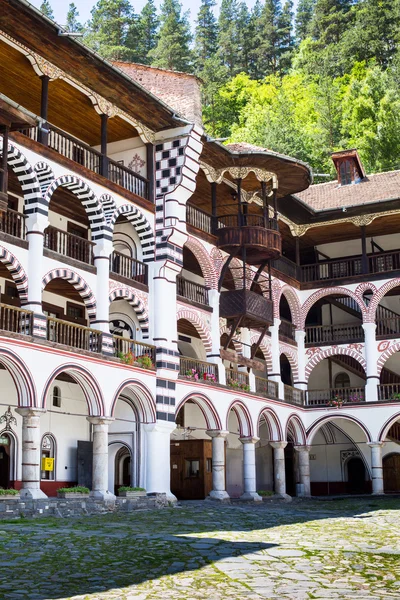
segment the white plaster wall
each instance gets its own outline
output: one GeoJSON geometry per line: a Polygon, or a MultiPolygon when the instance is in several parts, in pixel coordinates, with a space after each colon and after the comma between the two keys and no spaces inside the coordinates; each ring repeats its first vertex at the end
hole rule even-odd
{"type": "MultiPolygon", "coordinates": [[[[363,253],[362,252],[361,243],[361,239],[355,239],[353,240],[347,240],[345,243],[341,242],[337,242],[319,245],[317,249],[332,258],[346,257],[363,253]]],[[[398,249],[399,245],[398,234],[389,234],[391,235],[367,237],[367,253],[372,253],[371,239],[386,251],[398,249]]],[[[355,237],[359,236],[359,228],[354,227],[354,233],[355,237]]]]}
{"type": "MultiPolygon", "coordinates": [[[[129,164],[134,156],[138,154],[145,163],[137,172],[144,177],[146,177],[147,169],[146,165],[147,161],[146,147],[140,138],[141,137],[135,137],[107,144],[107,155],[115,161],[124,160],[124,167],[129,167],[129,164]]],[[[102,147],[98,146],[94,146],[94,149],[100,151],[102,147]]]]}
{"type": "Polygon", "coordinates": [[[256,446],[256,478],[257,490],[273,490],[274,485],[273,476],[273,450],[269,443],[269,437],[268,430],[264,422],[260,427],[259,432],[260,439],[256,446]]]}
{"type": "Polygon", "coordinates": [[[229,433],[227,437],[226,456],[226,489],[230,497],[239,497],[243,492],[243,446],[239,438],[239,424],[235,413],[232,410],[229,415],[228,423],[229,433]]]}
{"type": "Polygon", "coordinates": [[[317,390],[326,389],[334,386],[335,376],[340,373],[344,372],[348,374],[350,379],[350,387],[365,387],[365,380],[364,380],[348,370],[332,361],[332,386],[329,383],[329,366],[328,359],[324,359],[313,368],[308,381],[308,390],[317,390]]]}

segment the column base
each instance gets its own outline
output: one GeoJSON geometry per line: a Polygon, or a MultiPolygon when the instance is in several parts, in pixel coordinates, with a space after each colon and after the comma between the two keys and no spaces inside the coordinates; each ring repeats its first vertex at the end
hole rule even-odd
{"type": "Polygon", "coordinates": [[[262,497],[256,492],[245,492],[240,496],[240,500],[247,501],[262,502],[262,497]]]}
{"type": "Polygon", "coordinates": [[[219,501],[230,502],[230,498],[226,491],[218,491],[212,490],[209,495],[207,499],[219,501]]]}
{"type": "Polygon", "coordinates": [[[292,497],[289,495],[285,493],[284,494],[276,493],[278,494],[274,494],[274,495],[272,498],[276,500],[281,500],[285,502],[290,502],[292,501],[292,497]]]}
{"type": "Polygon", "coordinates": [[[41,490],[39,489],[26,488],[22,488],[20,491],[20,498],[23,499],[45,499],[49,497],[41,490]]]}
{"type": "Polygon", "coordinates": [[[178,500],[176,496],[171,492],[167,492],[166,495],[167,500],[169,504],[177,504],[178,502],[178,500]]]}
{"type": "Polygon", "coordinates": [[[101,491],[102,490],[98,490],[96,491],[91,491],[90,494],[90,498],[92,498],[96,500],[101,500],[107,503],[115,503],[116,497],[115,495],[111,493],[107,490],[101,491]]]}
{"type": "Polygon", "coordinates": [[[371,495],[376,496],[381,496],[385,495],[385,494],[383,490],[380,490],[376,491],[372,491],[371,495]]]}

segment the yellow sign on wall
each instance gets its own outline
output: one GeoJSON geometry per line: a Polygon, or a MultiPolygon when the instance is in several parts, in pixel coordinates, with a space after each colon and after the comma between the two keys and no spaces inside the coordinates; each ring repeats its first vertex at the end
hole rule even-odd
{"type": "Polygon", "coordinates": [[[42,458],[42,470],[45,471],[53,471],[54,469],[54,458],[42,458]]]}

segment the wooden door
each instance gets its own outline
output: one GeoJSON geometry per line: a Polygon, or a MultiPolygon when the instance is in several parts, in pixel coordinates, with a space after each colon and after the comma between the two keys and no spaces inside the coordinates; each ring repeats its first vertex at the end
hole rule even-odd
{"type": "Polygon", "coordinates": [[[400,491],[400,454],[393,454],[383,458],[383,468],[384,490],[386,492],[396,492],[400,491]]]}
{"type": "Polygon", "coordinates": [[[0,446],[0,487],[4,489],[9,488],[10,482],[10,458],[8,453],[9,449],[4,446],[0,446]]]}

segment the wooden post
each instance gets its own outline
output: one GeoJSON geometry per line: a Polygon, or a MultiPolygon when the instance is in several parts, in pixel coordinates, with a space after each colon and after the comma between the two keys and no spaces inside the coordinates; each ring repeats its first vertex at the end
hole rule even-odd
{"type": "Polygon", "coordinates": [[[295,239],[295,247],[296,265],[299,266],[300,266],[301,259],[300,254],[300,239],[301,238],[297,237],[295,239]]]}
{"type": "Polygon", "coordinates": [[[367,254],[366,239],[366,225],[365,227],[364,225],[360,227],[361,231],[362,256],[362,273],[364,274],[369,273],[369,263],[367,254]]]}
{"type": "Polygon", "coordinates": [[[100,174],[104,176],[104,177],[108,177],[108,159],[107,154],[108,120],[109,116],[105,114],[101,114],[101,155],[100,174]]]}
{"type": "Polygon", "coordinates": [[[6,124],[0,127],[0,132],[3,137],[3,146],[2,157],[0,165],[0,210],[6,210],[8,205],[8,142],[9,128],[6,124]]]}
{"type": "Polygon", "coordinates": [[[211,232],[215,235],[218,228],[217,225],[217,183],[212,181],[211,186],[211,194],[212,216],[212,230],[211,232]]]}
{"type": "Polygon", "coordinates": [[[273,204],[274,214],[274,218],[277,222],[278,217],[277,200],[277,191],[278,190],[274,189],[273,194],[273,204]]]}
{"type": "Polygon", "coordinates": [[[269,228],[269,210],[267,198],[266,187],[266,182],[262,180],[261,185],[261,192],[263,204],[263,208],[264,226],[265,228],[269,228]]]}
{"type": "Polygon", "coordinates": [[[149,200],[153,203],[155,202],[155,166],[154,145],[151,143],[146,143],[147,167],[147,173],[148,185],[147,196],[149,200]]]}
{"type": "Polygon", "coordinates": [[[39,131],[39,142],[46,146],[48,145],[48,128],[47,124],[48,114],[49,92],[49,83],[50,79],[48,75],[44,75],[40,77],[41,81],[41,102],[40,115],[45,121],[39,131]]]}
{"type": "Polygon", "coordinates": [[[235,181],[237,181],[237,185],[238,205],[238,226],[241,226],[242,224],[242,213],[241,194],[241,182],[242,182],[241,178],[239,178],[235,181]]]}

